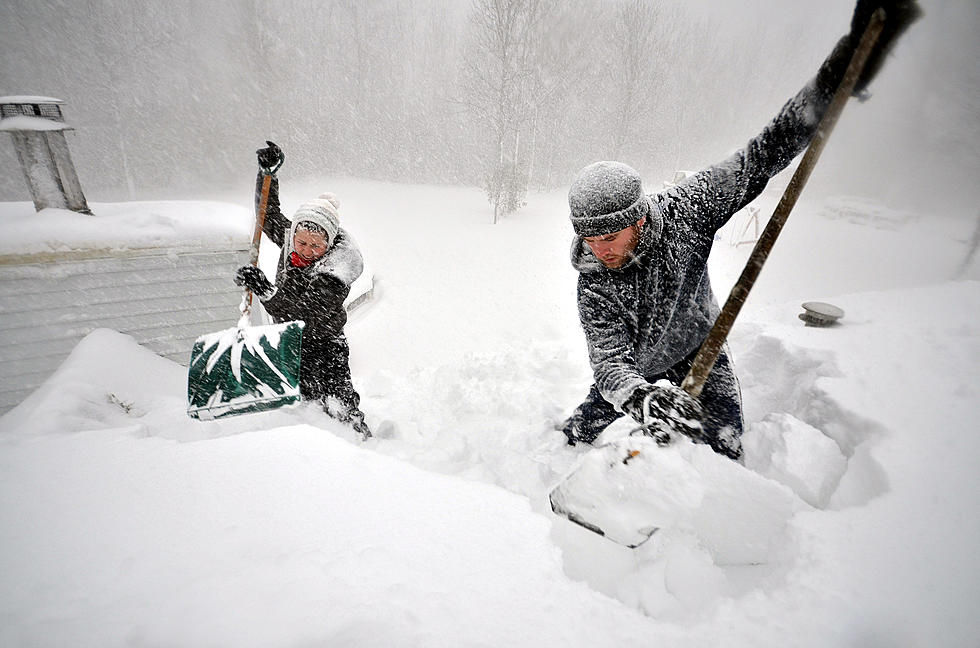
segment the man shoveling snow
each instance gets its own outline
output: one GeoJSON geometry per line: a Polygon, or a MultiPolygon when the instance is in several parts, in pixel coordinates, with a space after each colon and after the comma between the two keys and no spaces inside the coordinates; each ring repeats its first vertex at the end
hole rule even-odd
{"type": "Polygon", "coordinates": [[[885,9],[885,25],[852,92],[861,97],[900,34],[920,15],[915,0],[858,0],[849,33],[841,39],[810,82],[783,106],[775,118],[741,150],[658,194],[644,194],[639,173],[624,163],[604,161],[583,168],[569,190],[570,219],[576,235],[571,250],[571,262],[578,272],[578,305],[595,379],[587,398],[561,426],[570,444],[591,443],[615,420],[627,413],[658,439],[676,431],[733,459],[741,458],[742,409],[738,384],[726,352],[722,350],[704,384],[698,401],[679,387],[720,311],[707,274],[707,262],[716,230],[761,193],[769,181],[811,143],[875,10],[885,9]]]}

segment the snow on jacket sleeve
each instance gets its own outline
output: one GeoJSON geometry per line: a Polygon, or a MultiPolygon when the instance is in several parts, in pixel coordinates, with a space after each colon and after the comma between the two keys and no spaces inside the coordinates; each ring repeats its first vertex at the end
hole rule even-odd
{"type": "MultiPolygon", "coordinates": [[[[267,199],[265,219],[262,231],[280,248],[284,245],[286,232],[290,229],[291,222],[281,213],[278,193],[279,187],[278,178],[272,174],[269,194],[267,199]]],[[[255,195],[255,209],[257,215],[261,202],[261,194],[264,175],[260,170],[258,174],[255,195]]]]}
{"type": "Polygon", "coordinates": [[[772,177],[788,166],[793,159],[807,147],[843,75],[853,50],[851,42],[846,36],[823,63],[817,75],[786,103],[772,121],[743,148],[721,162],[706,168],[686,179],[671,191],[692,206],[691,215],[698,220],[694,224],[697,230],[710,234],[725,224],[729,218],[758,196],[772,177]]]}
{"type": "Polygon", "coordinates": [[[579,317],[587,339],[588,351],[596,385],[605,399],[620,408],[636,389],[647,382],[637,368],[633,338],[630,326],[635,330],[637,325],[635,320],[636,309],[620,303],[624,297],[622,291],[617,291],[611,284],[622,279],[621,275],[602,274],[602,280],[595,282],[596,277],[579,276],[578,285],[579,317]]]}

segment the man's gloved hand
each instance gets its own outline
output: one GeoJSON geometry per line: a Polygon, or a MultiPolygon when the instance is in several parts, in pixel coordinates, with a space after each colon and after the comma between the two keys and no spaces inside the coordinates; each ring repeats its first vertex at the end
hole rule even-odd
{"type": "Polygon", "coordinates": [[[269,299],[275,292],[275,286],[271,283],[260,269],[254,266],[249,265],[238,268],[234,280],[236,285],[245,287],[255,295],[262,301],[269,299]]]}
{"type": "Polygon", "coordinates": [[[258,149],[256,152],[259,166],[264,174],[270,175],[274,175],[284,162],[284,154],[278,145],[271,141],[266,140],[267,147],[258,149]]]}
{"type": "Polygon", "coordinates": [[[900,37],[910,25],[923,14],[916,0],[857,0],[851,24],[851,30],[848,36],[853,48],[856,48],[874,12],[881,7],[885,12],[885,22],[881,33],[854,88],[854,95],[859,96],[863,94],[884,63],[885,59],[900,37]]]}
{"type": "Polygon", "coordinates": [[[736,461],[740,461],[742,457],[742,445],[740,437],[733,432],[731,428],[726,426],[722,428],[716,437],[707,441],[714,451],[736,461]]]}
{"type": "Polygon", "coordinates": [[[644,432],[664,445],[669,442],[672,433],[680,433],[699,443],[706,443],[702,425],[703,411],[698,401],[682,389],[666,380],[660,380],[656,384],[639,387],[623,405],[623,410],[638,422],[645,427],[644,432]]]}

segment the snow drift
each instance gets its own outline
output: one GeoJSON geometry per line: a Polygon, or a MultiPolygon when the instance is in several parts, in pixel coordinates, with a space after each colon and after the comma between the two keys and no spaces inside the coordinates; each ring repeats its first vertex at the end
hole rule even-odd
{"type": "MultiPolygon", "coordinates": [[[[885,236],[872,223],[838,218],[818,203],[800,204],[730,340],[746,404],[746,467],[794,502],[778,540],[766,549],[760,565],[728,565],[690,529],[671,529],[632,552],[551,515],[546,494],[585,452],[568,446],[554,426],[584,395],[591,379],[574,311],[574,278],[565,258],[569,238],[560,194],[537,196],[522,214],[490,228],[478,191],[381,185],[350,180],[333,183],[345,199],[345,223],[358,237],[379,278],[376,299],[348,323],[354,378],[370,423],[386,434],[359,445],[353,432],[306,405],[210,422],[192,421],[184,413],[186,368],[156,356],[119,333],[100,329],[86,338],[43,386],[0,420],[0,642],[15,645],[362,645],[679,646],[974,645],[980,632],[971,604],[977,598],[980,485],[974,465],[980,442],[973,432],[980,402],[980,293],[975,266],[957,281],[948,279],[965,252],[963,228],[934,218],[892,218],[885,236]],[[833,301],[848,313],[839,326],[825,329],[806,327],[796,318],[801,300],[833,301]],[[914,286],[889,274],[897,250],[921,268],[914,286]],[[822,248],[820,260],[807,263],[815,238],[834,237],[847,244],[822,248]],[[851,255],[858,244],[875,251],[880,263],[851,255]],[[841,290],[851,275],[855,291],[841,290]]],[[[711,271],[720,295],[748,250],[726,245],[724,235],[715,247],[711,271]]],[[[603,434],[611,442],[632,429],[623,419],[603,434]]],[[[724,511],[711,518],[724,528],[724,511]]]]}

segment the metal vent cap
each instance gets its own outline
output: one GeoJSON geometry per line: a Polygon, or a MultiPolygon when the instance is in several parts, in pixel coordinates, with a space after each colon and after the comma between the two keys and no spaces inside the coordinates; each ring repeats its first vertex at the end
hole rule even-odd
{"type": "Polygon", "coordinates": [[[798,315],[799,319],[805,322],[806,326],[829,326],[837,323],[838,320],[844,316],[844,311],[840,308],[834,305],[828,303],[815,301],[809,301],[802,304],[805,312],[798,315]]]}

